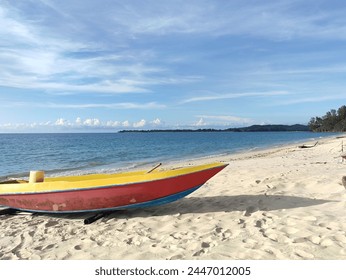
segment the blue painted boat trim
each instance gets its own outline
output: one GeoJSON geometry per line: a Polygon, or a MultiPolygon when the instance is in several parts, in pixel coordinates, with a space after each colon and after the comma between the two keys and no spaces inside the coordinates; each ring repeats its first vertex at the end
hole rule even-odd
{"type": "Polygon", "coordinates": [[[202,185],[195,187],[188,190],[168,196],[154,200],[146,202],[130,205],[120,208],[121,209],[141,208],[156,206],[169,203],[180,199],[190,194],[202,186],[202,185]]]}
{"type": "MultiPolygon", "coordinates": [[[[200,188],[203,185],[199,185],[188,190],[171,195],[167,196],[157,199],[145,202],[128,205],[111,208],[96,209],[88,210],[66,211],[43,211],[39,210],[37,211],[18,208],[13,208],[13,209],[25,212],[40,213],[63,214],[81,213],[100,212],[113,211],[120,210],[133,209],[150,207],[157,206],[173,202],[182,198],[190,194],[200,188]]],[[[9,206],[5,206],[3,207],[7,207],[9,206]]]]}

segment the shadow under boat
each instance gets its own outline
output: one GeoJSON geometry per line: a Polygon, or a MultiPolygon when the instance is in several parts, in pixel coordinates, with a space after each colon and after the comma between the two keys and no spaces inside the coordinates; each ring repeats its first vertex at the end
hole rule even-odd
{"type": "MultiPolygon", "coordinates": [[[[103,220],[116,219],[129,219],[137,217],[141,217],[162,216],[180,214],[190,214],[192,213],[199,214],[221,212],[234,212],[236,211],[245,212],[245,216],[249,216],[253,213],[259,211],[270,211],[296,208],[314,206],[337,201],[333,200],[313,199],[312,198],[293,196],[281,195],[238,195],[236,196],[223,196],[201,197],[187,197],[175,202],[161,206],[127,210],[120,210],[104,212],[92,212],[63,214],[35,213],[32,215],[69,219],[83,219],[85,224],[89,224],[103,218],[103,220]]],[[[4,214],[16,214],[18,211],[11,209],[3,209],[4,214]]]]}
{"type": "MultiPolygon", "coordinates": [[[[160,216],[180,214],[192,214],[190,213],[200,214],[220,212],[234,212],[239,211],[248,214],[258,211],[272,211],[277,210],[290,209],[320,205],[325,203],[336,202],[335,200],[312,199],[312,198],[294,196],[280,195],[238,195],[236,196],[224,196],[202,197],[187,197],[163,207],[162,206],[125,211],[123,213],[124,217],[130,218],[133,217],[141,217],[160,216]]],[[[113,213],[108,216],[110,218],[117,218],[117,213],[113,213]]]]}

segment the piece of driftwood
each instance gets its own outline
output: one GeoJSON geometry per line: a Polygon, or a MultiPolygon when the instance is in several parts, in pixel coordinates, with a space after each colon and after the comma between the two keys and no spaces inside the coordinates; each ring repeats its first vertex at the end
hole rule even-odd
{"type": "Polygon", "coordinates": [[[87,225],[92,223],[110,214],[108,213],[110,212],[99,212],[101,213],[97,213],[94,215],[85,219],[84,220],[84,224],[87,225]]]}
{"type": "Polygon", "coordinates": [[[12,215],[17,213],[18,211],[18,210],[11,208],[4,208],[6,209],[1,209],[0,211],[0,215],[12,215]]]}
{"type": "Polygon", "coordinates": [[[306,145],[304,144],[297,147],[299,148],[310,148],[314,147],[318,144],[318,140],[315,144],[311,145],[306,145]]]}
{"type": "Polygon", "coordinates": [[[1,181],[0,184],[13,184],[24,183],[28,183],[28,181],[19,179],[10,179],[6,181],[1,181]]]}
{"type": "Polygon", "coordinates": [[[111,211],[106,211],[95,213],[91,216],[85,219],[84,220],[84,224],[87,225],[93,223],[98,220],[104,217],[106,217],[114,213],[121,214],[126,212],[126,210],[115,210],[111,211]]]}

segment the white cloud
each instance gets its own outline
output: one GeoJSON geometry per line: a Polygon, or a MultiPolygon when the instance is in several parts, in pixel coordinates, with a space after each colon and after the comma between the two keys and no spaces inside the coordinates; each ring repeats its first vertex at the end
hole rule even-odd
{"type": "Polygon", "coordinates": [[[78,125],[81,125],[82,123],[82,121],[80,117],[77,117],[76,121],[74,122],[78,125]]]}
{"type": "Polygon", "coordinates": [[[149,129],[155,127],[162,124],[162,121],[157,118],[152,121],[148,121],[143,119],[137,122],[131,122],[127,120],[123,121],[113,120],[102,121],[97,118],[88,118],[84,119],[77,117],[74,121],[70,121],[64,118],[58,118],[57,120],[53,121],[26,123],[8,123],[0,124],[0,132],[13,131],[23,131],[30,132],[43,131],[43,132],[47,131],[51,132],[56,130],[61,131],[78,131],[82,130],[89,131],[100,131],[98,130],[112,131],[121,129],[142,128],[146,127],[149,129]]]}
{"type": "Polygon", "coordinates": [[[125,127],[129,127],[130,126],[130,122],[128,121],[124,121],[123,123],[122,121],[122,126],[125,127]]]}
{"type": "Polygon", "coordinates": [[[26,123],[8,123],[0,124],[0,132],[48,132],[61,131],[65,132],[76,131],[115,131],[125,129],[157,129],[157,127],[168,128],[176,128],[209,127],[216,127],[232,125],[246,125],[255,123],[251,119],[234,116],[210,115],[197,115],[198,121],[197,121],[191,125],[181,124],[166,126],[165,122],[157,118],[150,121],[143,119],[136,122],[131,122],[128,120],[121,121],[117,120],[109,120],[103,121],[97,118],[85,118],[77,117],[73,122],[65,118],[59,118],[54,121],[50,121],[26,123]]]}
{"type": "Polygon", "coordinates": [[[82,123],[87,126],[92,126],[96,127],[101,125],[101,123],[99,119],[94,119],[91,118],[87,119],[82,123]]]}
{"type": "Polygon", "coordinates": [[[55,125],[58,126],[65,126],[69,125],[69,122],[66,120],[62,118],[60,118],[56,120],[55,125]]]}
{"type": "Polygon", "coordinates": [[[121,126],[121,122],[117,121],[107,121],[106,124],[107,127],[120,127],[121,126]]]}
{"type": "Polygon", "coordinates": [[[158,126],[162,124],[161,120],[158,118],[157,118],[150,123],[156,126],[158,126]]]}
{"type": "Polygon", "coordinates": [[[202,117],[201,119],[200,117],[199,121],[194,124],[196,126],[203,126],[207,125],[207,124],[202,117]]]}
{"type": "Polygon", "coordinates": [[[145,121],[147,120],[142,119],[142,120],[133,124],[133,127],[136,128],[141,128],[145,126],[147,122],[145,121]]]}

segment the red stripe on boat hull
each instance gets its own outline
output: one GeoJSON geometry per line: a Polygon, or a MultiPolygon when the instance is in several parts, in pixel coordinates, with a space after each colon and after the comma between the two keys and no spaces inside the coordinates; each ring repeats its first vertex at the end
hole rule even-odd
{"type": "Polygon", "coordinates": [[[209,179],[223,169],[226,166],[221,166],[213,168],[170,178],[161,179],[155,181],[135,183],[127,185],[117,185],[91,189],[40,193],[0,195],[0,205],[7,206],[13,208],[30,211],[51,212],[67,212],[90,211],[97,209],[104,209],[124,206],[146,202],[188,190],[195,187],[203,184],[209,179]]]}

